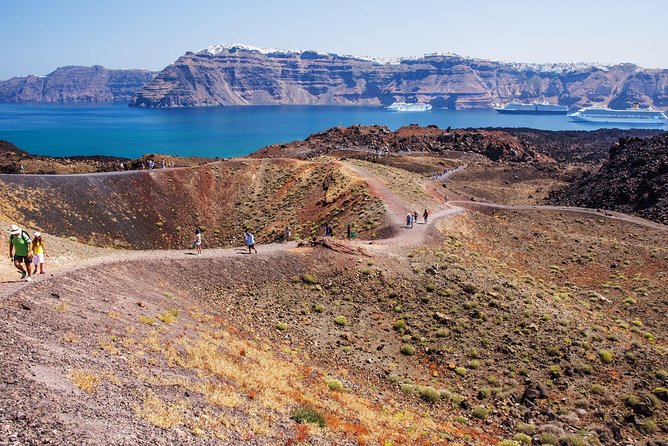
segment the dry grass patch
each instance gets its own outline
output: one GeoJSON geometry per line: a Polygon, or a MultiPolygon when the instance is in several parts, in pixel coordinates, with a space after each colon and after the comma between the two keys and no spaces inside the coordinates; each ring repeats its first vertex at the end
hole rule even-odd
{"type": "Polygon", "coordinates": [[[80,369],[74,369],[70,370],[67,376],[71,382],[82,390],[90,394],[94,393],[101,382],[101,377],[97,374],[80,369]]]}
{"type": "Polygon", "coordinates": [[[135,413],[153,425],[163,428],[172,428],[182,424],[183,412],[187,406],[185,402],[181,400],[170,402],[164,401],[157,397],[153,392],[149,391],[144,398],[142,404],[135,407],[135,413]]]}

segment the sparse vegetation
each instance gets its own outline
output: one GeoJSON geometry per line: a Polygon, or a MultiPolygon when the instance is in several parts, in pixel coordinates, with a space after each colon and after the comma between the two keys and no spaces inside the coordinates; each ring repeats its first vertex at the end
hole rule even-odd
{"type": "Polygon", "coordinates": [[[480,419],[484,419],[488,417],[491,412],[491,410],[483,406],[476,406],[473,410],[471,415],[475,418],[480,419]]]}
{"type": "Polygon", "coordinates": [[[82,390],[88,393],[94,393],[101,382],[101,378],[98,374],[90,372],[85,370],[79,369],[73,369],[68,372],[68,377],[70,381],[82,390]]]}
{"type": "Polygon", "coordinates": [[[332,391],[340,391],[344,390],[344,386],[342,382],[336,379],[327,379],[326,382],[328,388],[332,391]]]}
{"type": "Polygon", "coordinates": [[[311,407],[307,407],[303,406],[296,409],[291,413],[290,418],[298,423],[304,423],[317,424],[320,428],[324,428],[326,424],[325,419],[320,413],[311,407]]]}
{"type": "Polygon", "coordinates": [[[288,324],[284,322],[278,322],[276,325],[276,329],[280,331],[284,331],[288,328],[288,324]]]}
{"type": "Polygon", "coordinates": [[[603,349],[598,351],[598,354],[600,359],[602,363],[608,364],[612,363],[614,359],[614,354],[611,350],[607,350],[603,349]]]}
{"type": "Polygon", "coordinates": [[[412,356],[416,354],[416,350],[412,345],[408,344],[403,344],[400,348],[400,352],[404,355],[408,356],[412,356]]]}
{"type": "MultiPolygon", "coordinates": [[[[178,316],[179,312],[178,310],[172,308],[167,310],[161,314],[156,317],[161,321],[166,324],[170,324],[174,322],[178,316]]],[[[147,322],[142,322],[145,323],[147,322]]],[[[153,324],[148,324],[151,325],[153,324]]]]}
{"type": "Polygon", "coordinates": [[[348,320],[345,316],[341,315],[334,317],[334,323],[339,326],[345,326],[348,324],[348,320]]]}
{"type": "Polygon", "coordinates": [[[310,273],[305,273],[301,276],[301,280],[305,283],[310,285],[314,285],[318,284],[318,280],[316,276],[310,273]]]}

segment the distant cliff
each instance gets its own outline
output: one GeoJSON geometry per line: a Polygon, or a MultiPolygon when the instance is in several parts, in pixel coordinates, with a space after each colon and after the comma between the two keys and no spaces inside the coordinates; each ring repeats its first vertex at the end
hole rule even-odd
{"type": "Polygon", "coordinates": [[[464,108],[487,108],[495,103],[517,99],[525,101],[543,100],[575,107],[591,104],[608,105],[622,109],[636,102],[668,110],[668,70],[645,69],[629,64],[610,66],[579,64],[513,64],[467,58],[450,54],[439,54],[389,61],[309,51],[272,50],[236,45],[220,45],[195,53],[189,52],[164,69],[132,99],[131,105],[141,107],[179,107],[235,105],[309,104],[368,105],[388,105],[396,100],[428,102],[435,107],[464,108]]]}
{"type": "Polygon", "coordinates": [[[0,81],[0,102],[46,102],[53,103],[76,102],[128,102],[134,94],[154,78],[155,73],[147,70],[112,70],[99,66],[86,67],[74,66],[60,67],[46,76],[33,76],[17,77],[4,81],[0,81]]]}

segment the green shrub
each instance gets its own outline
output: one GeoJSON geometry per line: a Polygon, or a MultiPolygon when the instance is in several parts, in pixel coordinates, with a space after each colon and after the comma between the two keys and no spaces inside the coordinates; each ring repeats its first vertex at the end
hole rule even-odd
{"type": "Polygon", "coordinates": [[[343,326],[347,325],[348,321],[346,317],[342,315],[340,315],[334,318],[335,325],[343,326]]]}
{"type": "Polygon", "coordinates": [[[305,283],[312,285],[318,284],[318,280],[316,276],[310,273],[306,273],[301,276],[301,280],[305,283]]]}
{"type": "Polygon", "coordinates": [[[489,387],[484,387],[480,389],[479,389],[477,397],[481,400],[484,399],[488,398],[491,394],[492,393],[492,389],[489,387]]]}
{"type": "Polygon", "coordinates": [[[477,360],[472,360],[468,362],[467,367],[470,369],[474,370],[478,370],[480,367],[480,362],[477,360]]]}
{"type": "Polygon", "coordinates": [[[403,344],[400,349],[400,351],[403,355],[410,356],[414,355],[416,354],[416,350],[412,345],[408,344],[403,344]]]}
{"type": "Polygon", "coordinates": [[[532,439],[529,435],[522,433],[516,433],[514,437],[515,440],[522,444],[530,444],[532,443],[532,439]]]}
{"type": "Polygon", "coordinates": [[[627,406],[632,408],[641,403],[642,401],[640,397],[636,395],[627,395],[624,400],[627,406]]]}
{"type": "Polygon", "coordinates": [[[325,421],[324,417],[313,408],[304,406],[294,410],[290,416],[290,418],[300,424],[305,423],[318,424],[320,428],[325,428],[325,421]]]}
{"type": "Polygon", "coordinates": [[[611,350],[607,350],[603,349],[598,351],[598,354],[600,359],[603,363],[608,364],[612,363],[614,359],[614,354],[611,350]]]}
{"type": "Polygon", "coordinates": [[[485,419],[491,412],[491,410],[483,406],[477,406],[473,409],[472,413],[472,416],[479,419],[485,419]]]}
{"type": "Polygon", "coordinates": [[[464,425],[468,425],[468,419],[465,417],[461,416],[457,416],[454,418],[454,422],[464,425]]]}
{"type": "Polygon", "coordinates": [[[438,287],[434,284],[432,283],[430,283],[426,285],[426,290],[429,292],[434,292],[436,289],[438,287]]]}
{"type": "Polygon", "coordinates": [[[405,330],[407,326],[405,320],[401,319],[398,320],[393,323],[393,328],[396,330],[401,332],[405,330]]]}
{"type": "Polygon", "coordinates": [[[607,391],[607,390],[604,386],[597,384],[593,384],[591,387],[591,391],[593,394],[600,395],[605,395],[607,391]]]}
{"type": "Polygon", "coordinates": [[[317,304],[313,306],[313,311],[317,313],[321,313],[324,312],[325,308],[324,305],[320,304],[317,304]]]}
{"type": "Polygon", "coordinates": [[[655,420],[649,419],[648,418],[643,425],[639,425],[638,428],[641,432],[647,435],[652,435],[656,433],[657,431],[657,424],[655,420]]]}
{"type": "Polygon", "coordinates": [[[558,365],[552,365],[548,367],[548,370],[550,374],[553,378],[559,377],[561,375],[562,371],[561,367],[558,365]]]}
{"type": "Polygon", "coordinates": [[[520,445],[517,441],[511,440],[503,440],[496,444],[498,445],[495,446],[520,446],[520,445]]]}
{"type": "Polygon", "coordinates": [[[333,391],[340,391],[344,389],[344,386],[342,382],[338,380],[334,379],[327,379],[326,382],[328,388],[333,391]]]}
{"type": "Polygon", "coordinates": [[[574,434],[569,434],[561,438],[560,442],[564,445],[571,446],[587,446],[587,442],[585,439],[578,435],[574,434]]]}
{"type": "Polygon", "coordinates": [[[554,445],[558,444],[558,439],[556,435],[551,433],[545,432],[543,432],[540,437],[540,441],[542,445],[554,445]]]}
{"type": "Polygon", "coordinates": [[[434,403],[440,400],[440,394],[437,390],[432,387],[428,386],[418,386],[417,391],[421,398],[426,401],[430,403],[434,403]]]}
{"type": "Polygon", "coordinates": [[[458,375],[463,377],[464,376],[467,374],[467,369],[463,367],[458,367],[455,369],[455,373],[458,375]]]}
{"type": "Polygon", "coordinates": [[[520,432],[528,435],[532,435],[536,433],[536,426],[533,424],[518,422],[515,427],[516,430],[520,432]]]}
{"type": "Polygon", "coordinates": [[[668,371],[662,369],[654,372],[655,377],[660,380],[664,381],[668,381],[668,371]]]}
{"type": "Polygon", "coordinates": [[[416,386],[412,384],[408,383],[402,383],[400,387],[401,391],[406,394],[413,394],[415,391],[416,390],[416,386]]]}
{"type": "Polygon", "coordinates": [[[288,324],[284,322],[278,322],[276,325],[277,330],[282,331],[286,330],[288,328],[288,324]]]}

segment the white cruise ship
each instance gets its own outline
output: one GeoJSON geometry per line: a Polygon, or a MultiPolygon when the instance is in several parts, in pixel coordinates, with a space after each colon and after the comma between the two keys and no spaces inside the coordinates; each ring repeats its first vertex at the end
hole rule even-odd
{"type": "Polygon", "coordinates": [[[498,113],[505,114],[568,114],[568,107],[556,104],[551,104],[547,102],[540,103],[534,102],[529,104],[518,102],[511,102],[504,105],[497,105],[493,107],[498,113]]]}
{"type": "Polygon", "coordinates": [[[616,110],[603,107],[587,107],[567,116],[576,121],[595,123],[606,123],[632,125],[645,125],[660,126],[665,124],[668,120],[665,114],[661,111],[654,110],[651,108],[641,109],[634,105],[634,108],[623,110],[616,110]]]}
{"type": "Polygon", "coordinates": [[[393,111],[404,112],[419,112],[428,111],[432,109],[431,104],[417,103],[394,102],[393,104],[387,107],[387,110],[393,111]]]}

